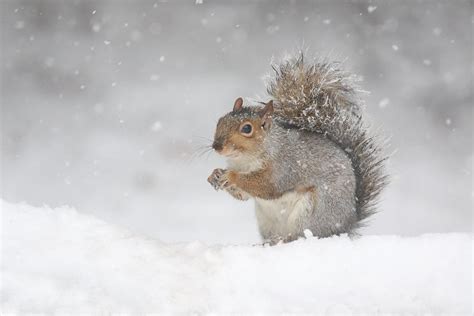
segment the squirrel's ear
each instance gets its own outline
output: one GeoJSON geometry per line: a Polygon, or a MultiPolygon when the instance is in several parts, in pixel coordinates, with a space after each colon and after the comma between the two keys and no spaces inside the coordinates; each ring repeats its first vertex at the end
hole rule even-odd
{"type": "Polygon", "coordinates": [[[243,103],[243,99],[240,97],[236,99],[234,103],[233,111],[235,112],[241,110],[242,108],[243,103]]]}
{"type": "Polygon", "coordinates": [[[268,129],[270,127],[272,120],[272,115],[274,111],[273,104],[273,100],[268,101],[270,102],[265,103],[265,107],[261,110],[260,115],[260,116],[262,119],[262,126],[264,129],[268,129]]]}

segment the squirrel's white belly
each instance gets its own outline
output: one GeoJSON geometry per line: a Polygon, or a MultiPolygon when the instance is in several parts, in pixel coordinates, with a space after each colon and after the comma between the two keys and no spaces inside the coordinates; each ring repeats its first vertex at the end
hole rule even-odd
{"type": "Polygon", "coordinates": [[[301,227],[308,221],[304,220],[311,215],[314,205],[311,193],[288,192],[278,199],[270,200],[266,200],[258,198],[255,199],[256,211],[256,215],[260,231],[262,235],[265,239],[282,238],[301,235],[305,229],[309,229],[309,227],[301,227]]]}

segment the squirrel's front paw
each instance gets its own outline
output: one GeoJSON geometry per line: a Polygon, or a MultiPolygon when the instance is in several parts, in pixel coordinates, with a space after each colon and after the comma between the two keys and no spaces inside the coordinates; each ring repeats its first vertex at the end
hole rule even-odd
{"type": "Polygon", "coordinates": [[[222,189],[224,189],[229,185],[228,174],[227,170],[218,168],[216,168],[207,179],[210,184],[217,190],[222,189]]]}

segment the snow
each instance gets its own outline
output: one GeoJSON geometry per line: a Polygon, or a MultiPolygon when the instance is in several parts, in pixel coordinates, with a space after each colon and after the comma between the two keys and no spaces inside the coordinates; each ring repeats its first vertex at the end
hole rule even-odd
{"type": "Polygon", "coordinates": [[[416,237],[368,236],[353,240],[346,237],[300,240],[290,244],[267,247],[247,245],[221,245],[207,246],[197,241],[183,244],[168,244],[143,236],[138,235],[67,207],[52,209],[48,207],[37,208],[24,204],[12,204],[1,201],[2,233],[2,259],[1,308],[4,313],[97,313],[106,314],[111,312],[134,313],[156,312],[169,313],[203,313],[256,312],[270,314],[285,312],[291,313],[358,314],[406,313],[415,314],[431,313],[462,314],[471,313],[472,235],[457,233],[424,235],[416,237]]]}
{"type": "Polygon", "coordinates": [[[390,102],[390,99],[386,98],[383,98],[383,99],[379,101],[379,106],[380,108],[384,108],[388,106],[390,102]]]}
{"type": "Polygon", "coordinates": [[[15,28],[18,29],[23,29],[25,26],[25,22],[21,20],[17,21],[15,24],[15,28]]]}
{"type": "Polygon", "coordinates": [[[151,81],[155,81],[159,80],[160,76],[156,74],[152,74],[151,76],[150,74],[150,79],[151,81]]]}
{"type": "Polygon", "coordinates": [[[155,121],[151,127],[151,130],[155,132],[160,131],[162,128],[162,123],[159,121],[155,121]]]}
{"type": "Polygon", "coordinates": [[[368,6],[367,11],[369,12],[367,13],[371,13],[374,12],[377,8],[377,6],[368,6]]]}
{"type": "Polygon", "coordinates": [[[99,32],[101,29],[101,25],[98,23],[94,23],[92,27],[93,31],[95,32],[99,32]]]}
{"type": "Polygon", "coordinates": [[[441,35],[442,31],[442,29],[438,27],[437,27],[433,29],[433,33],[436,37],[437,36],[441,35]]]}

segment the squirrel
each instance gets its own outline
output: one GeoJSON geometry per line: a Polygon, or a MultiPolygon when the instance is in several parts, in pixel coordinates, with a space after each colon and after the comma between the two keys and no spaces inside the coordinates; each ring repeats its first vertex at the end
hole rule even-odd
{"type": "Polygon", "coordinates": [[[267,85],[267,91],[272,99],[261,106],[243,106],[243,98],[237,98],[234,103],[233,110],[219,119],[211,148],[228,159],[228,169],[215,169],[207,180],[216,190],[223,189],[238,200],[254,199],[259,231],[265,243],[273,244],[290,242],[301,237],[315,236],[320,238],[347,233],[350,237],[358,235],[357,229],[365,225],[365,220],[374,213],[379,195],[388,181],[384,169],[385,156],[375,138],[369,135],[367,126],[362,121],[362,103],[359,97],[355,77],[341,69],[340,63],[326,60],[314,60],[308,64],[301,53],[273,66],[275,73],[267,85]]]}

